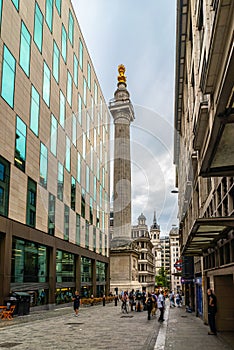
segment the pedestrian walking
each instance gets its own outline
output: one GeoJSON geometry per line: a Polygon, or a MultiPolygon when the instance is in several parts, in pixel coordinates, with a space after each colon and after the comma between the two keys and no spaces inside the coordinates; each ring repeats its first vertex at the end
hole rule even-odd
{"type": "Polygon", "coordinates": [[[160,315],[158,320],[159,322],[163,322],[164,320],[164,303],[165,305],[164,299],[163,292],[162,290],[158,296],[157,301],[158,308],[160,311],[160,315]]]}
{"type": "Polygon", "coordinates": [[[103,294],[103,306],[105,306],[105,303],[106,299],[105,294],[103,294]]]}
{"type": "Polygon", "coordinates": [[[169,299],[170,297],[170,307],[175,307],[175,299],[174,301],[175,298],[174,291],[171,291],[170,294],[169,299]]]}
{"type": "Polygon", "coordinates": [[[150,316],[152,311],[153,305],[153,301],[151,293],[148,293],[148,297],[146,301],[147,309],[148,316],[148,320],[152,319],[151,318],[150,316]]]}
{"type": "Polygon", "coordinates": [[[216,335],[217,333],[215,319],[216,314],[217,310],[217,301],[216,297],[213,293],[211,289],[209,289],[207,290],[208,300],[208,322],[210,327],[210,331],[207,333],[210,335],[216,335]]]}
{"type": "Polygon", "coordinates": [[[176,303],[177,307],[180,307],[181,305],[181,300],[182,300],[181,296],[179,292],[177,292],[176,297],[176,303]]]}
{"type": "Polygon", "coordinates": [[[74,316],[78,317],[80,304],[81,304],[81,299],[78,291],[76,290],[74,295],[72,299],[74,302],[74,308],[75,314],[74,316]]]}

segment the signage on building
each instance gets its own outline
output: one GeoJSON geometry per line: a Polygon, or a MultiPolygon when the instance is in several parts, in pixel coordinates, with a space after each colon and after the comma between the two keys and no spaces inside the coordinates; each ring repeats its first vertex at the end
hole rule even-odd
{"type": "Polygon", "coordinates": [[[192,278],[181,278],[181,283],[184,284],[188,284],[196,281],[192,278]]]}
{"type": "Polygon", "coordinates": [[[177,260],[175,264],[174,265],[175,268],[179,271],[183,270],[182,269],[183,264],[182,266],[182,260],[177,260]]]}

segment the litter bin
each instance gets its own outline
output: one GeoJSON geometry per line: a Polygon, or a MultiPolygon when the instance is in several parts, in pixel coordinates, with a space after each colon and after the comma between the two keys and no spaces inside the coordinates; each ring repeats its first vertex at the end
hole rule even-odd
{"type": "Polygon", "coordinates": [[[30,294],[29,294],[25,292],[14,292],[13,294],[12,292],[12,297],[15,297],[17,302],[16,312],[17,312],[19,316],[24,315],[28,315],[30,312],[30,294]]]}

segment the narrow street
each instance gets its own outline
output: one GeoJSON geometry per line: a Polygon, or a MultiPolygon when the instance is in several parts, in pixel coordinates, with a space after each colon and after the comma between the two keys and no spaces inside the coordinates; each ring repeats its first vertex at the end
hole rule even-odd
{"type": "Polygon", "coordinates": [[[193,314],[186,313],[185,308],[176,308],[170,309],[167,304],[165,315],[165,322],[159,325],[158,318],[158,311],[157,316],[148,321],[146,312],[132,312],[123,315],[120,311],[120,304],[116,307],[112,304],[108,304],[104,307],[101,305],[97,306],[81,308],[79,317],[74,317],[72,307],[48,311],[34,312],[27,316],[16,317],[11,321],[0,321],[1,335],[0,348],[11,348],[16,350],[27,349],[33,350],[44,349],[70,349],[93,350],[103,349],[156,350],[171,349],[175,350],[196,349],[203,349],[205,343],[206,349],[216,350],[225,349],[229,350],[234,349],[231,345],[234,340],[224,334],[220,334],[216,337],[208,336],[208,327],[203,324],[203,322],[193,314]]]}

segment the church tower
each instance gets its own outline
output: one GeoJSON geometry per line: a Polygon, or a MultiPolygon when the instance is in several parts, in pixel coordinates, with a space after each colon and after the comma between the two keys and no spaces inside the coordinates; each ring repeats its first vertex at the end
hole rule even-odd
{"type": "Polygon", "coordinates": [[[155,275],[157,275],[162,264],[161,263],[161,253],[160,234],[160,227],[157,223],[156,216],[156,211],[154,211],[153,223],[150,228],[150,233],[151,241],[154,247],[153,250],[154,255],[155,259],[155,275]]]}
{"type": "Polygon", "coordinates": [[[130,142],[130,124],[134,119],[134,112],[132,104],[130,100],[130,95],[127,89],[125,71],[125,67],[121,64],[118,69],[119,74],[118,79],[117,89],[114,94],[114,98],[110,101],[109,108],[114,120],[114,184],[113,182],[114,190],[113,212],[114,214],[114,227],[113,236],[111,242],[111,246],[120,246],[129,243],[131,240],[131,165],[130,142]]]}

